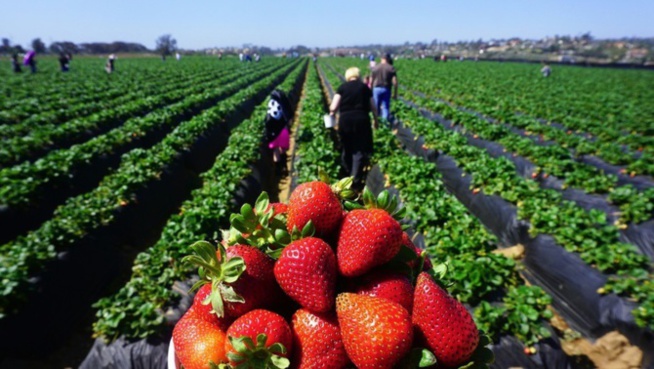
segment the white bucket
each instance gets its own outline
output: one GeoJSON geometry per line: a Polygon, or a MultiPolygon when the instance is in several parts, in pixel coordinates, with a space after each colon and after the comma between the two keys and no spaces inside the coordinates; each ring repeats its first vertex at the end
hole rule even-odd
{"type": "Polygon", "coordinates": [[[334,116],[329,114],[325,114],[323,118],[324,118],[324,123],[326,128],[333,128],[335,124],[335,118],[334,116]]]}

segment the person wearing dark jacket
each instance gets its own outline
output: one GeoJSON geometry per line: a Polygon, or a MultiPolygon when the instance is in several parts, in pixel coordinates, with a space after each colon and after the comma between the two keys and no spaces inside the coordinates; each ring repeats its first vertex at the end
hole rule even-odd
{"type": "Polygon", "coordinates": [[[12,68],[15,74],[16,73],[21,73],[22,71],[18,57],[18,55],[17,53],[13,53],[12,58],[12,68]]]}
{"type": "Polygon", "coordinates": [[[334,115],[337,110],[339,114],[338,132],[342,147],[341,157],[343,169],[353,178],[352,189],[360,193],[364,186],[373,150],[373,129],[378,127],[377,111],[370,88],[360,80],[360,68],[352,67],[347,70],[345,74],[346,82],[339,86],[330,105],[330,115],[334,115]],[[370,114],[371,112],[374,125],[371,125],[370,114]]]}
{"type": "Polygon", "coordinates": [[[69,64],[70,60],[68,55],[61,51],[59,59],[60,67],[62,72],[67,72],[69,69],[69,64]]]}

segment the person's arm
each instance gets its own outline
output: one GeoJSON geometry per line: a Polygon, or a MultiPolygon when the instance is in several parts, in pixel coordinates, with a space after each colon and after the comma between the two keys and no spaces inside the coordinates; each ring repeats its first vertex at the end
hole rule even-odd
{"type": "Polygon", "coordinates": [[[398,85],[397,76],[395,75],[394,74],[392,78],[393,92],[393,98],[396,99],[397,99],[398,85]]]}
{"type": "Polygon", "coordinates": [[[374,98],[371,97],[370,100],[370,104],[371,110],[373,117],[373,128],[376,129],[379,127],[378,118],[378,114],[376,105],[374,101],[374,98]]]}
{"type": "Polygon", "coordinates": [[[330,115],[334,115],[337,110],[338,110],[341,98],[341,95],[337,93],[338,94],[335,94],[330,105],[329,109],[329,113],[330,115]]]}

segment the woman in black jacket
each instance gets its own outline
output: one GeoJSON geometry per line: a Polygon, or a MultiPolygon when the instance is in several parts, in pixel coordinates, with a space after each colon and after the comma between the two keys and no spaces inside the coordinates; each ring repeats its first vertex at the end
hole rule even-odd
{"type": "Polygon", "coordinates": [[[359,192],[363,189],[370,163],[370,158],[373,153],[373,129],[378,127],[377,113],[371,89],[361,81],[359,68],[353,67],[348,69],[345,74],[346,81],[337,89],[330,106],[330,115],[334,115],[338,109],[339,115],[338,131],[342,146],[341,158],[343,167],[347,173],[354,178],[352,189],[359,192]],[[373,124],[371,126],[370,113],[372,112],[373,124]]]}

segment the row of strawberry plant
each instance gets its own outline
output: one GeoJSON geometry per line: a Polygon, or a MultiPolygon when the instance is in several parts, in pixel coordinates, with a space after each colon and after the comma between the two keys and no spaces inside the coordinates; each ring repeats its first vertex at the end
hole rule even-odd
{"type": "MultiPolygon", "coordinates": [[[[133,89],[138,89],[141,84],[151,80],[156,80],[163,75],[173,76],[179,72],[179,68],[175,69],[169,68],[151,59],[126,59],[120,61],[120,72],[108,77],[96,60],[80,59],[75,61],[71,73],[39,73],[29,76],[8,74],[3,76],[2,95],[8,97],[1,103],[0,114],[0,124],[15,124],[41,112],[46,111],[64,110],[71,105],[93,102],[100,98],[110,98],[116,96],[116,92],[124,93],[124,88],[133,89]]],[[[200,66],[208,63],[191,63],[200,66]]]]}
{"type": "MultiPolygon", "coordinates": [[[[375,160],[385,178],[385,187],[394,186],[407,211],[407,218],[413,220],[412,228],[425,237],[427,254],[433,262],[448,264],[447,282],[453,282],[449,292],[460,301],[474,307],[477,325],[497,341],[501,335],[513,335],[527,346],[532,346],[542,339],[549,337],[551,333],[543,323],[552,318],[552,313],[548,308],[552,298],[537,286],[526,286],[520,275],[515,261],[493,251],[497,249],[497,239],[484,228],[480,221],[476,218],[451,194],[447,192],[435,164],[405,153],[390,130],[383,128],[375,131],[375,160]],[[502,296],[502,304],[491,304],[499,292],[502,296]]],[[[331,84],[340,83],[340,79],[331,68],[326,73],[331,84]]]]}
{"type": "MultiPolygon", "coordinates": [[[[142,115],[151,111],[182,100],[189,95],[203,92],[207,87],[214,86],[216,82],[214,78],[219,76],[211,75],[207,76],[197,75],[194,81],[181,81],[172,86],[172,90],[153,96],[147,96],[141,99],[86,117],[73,120],[60,125],[45,125],[24,137],[16,137],[5,141],[6,146],[0,149],[0,165],[6,166],[15,164],[25,160],[32,159],[54,148],[63,148],[71,144],[82,142],[120,123],[124,120],[142,115]]],[[[221,78],[226,81],[233,77],[228,75],[221,78]]]]}
{"type": "Polygon", "coordinates": [[[324,127],[323,116],[326,112],[326,102],[323,92],[319,74],[314,63],[311,63],[305,87],[302,108],[298,118],[299,130],[296,140],[296,149],[294,166],[297,173],[298,182],[302,183],[315,180],[317,174],[321,169],[331,178],[339,178],[340,161],[338,152],[334,148],[334,144],[329,131],[324,127]]]}
{"type": "MultiPolygon", "coordinates": [[[[95,304],[97,320],[94,324],[94,334],[108,339],[114,339],[120,336],[131,338],[144,338],[160,332],[165,322],[163,311],[177,297],[172,288],[175,281],[188,279],[196,272],[195,268],[180,262],[183,256],[190,254],[189,246],[199,240],[220,238],[219,229],[228,227],[230,214],[238,211],[238,205],[233,201],[241,181],[252,173],[252,167],[260,158],[261,138],[256,133],[261,131],[261,123],[265,118],[267,107],[267,100],[256,108],[250,119],[245,120],[232,132],[227,147],[217,158],[212,168],[201,175],[203,186],[193,191],[191,198],[183,203],[179,213],[171,217],[162,231],[161,237],[156,244],[136,257],[131,278],[117,293],[102,299],[95,304]]],[[[306,68],[300,67],[290,74],[278,88],[289,93],[295,92],[298,80],[303,79],[306,68]]]]}
{"type": "MultiPolygon", "coordinates": [[[[518,176],[514,164],[506,158],[492,158],[485,150],[469,146],[465,137],[457,132],[449,131],[430,120],[422,117],[420,113],[401,102],[397,102],[395,112],[398,118],[426,140],[428,147],[442,151],[450,155],[465,172],[472,175],[472,186],[477,191],[482,190],[486,193],[497,195],[517,206],[518,218],[530,221],[530,235],[547,234],[552,235],[558,243],[568,251],[576,253],[589,265],[607,274],[619,273],[635,278],[648,271],[651,265],[646,257],[638,253],[632,245],[619,242],[619,232],[616,226],[606,224],[606,214],[598,210],[584,211],[573,202],[564,200],[558,191],[541,189],[536,181],[518,176]]],[[[640,323],[644,326],[654,327],[654,296],[654,286],[649,286],[653,293],[648,296],[644,294],[627,296],[636,299],[644,310],[640,323]]]]}
{"type": "Polygon", "coordinates": [[[565,147],[554,145],[540,145],[534,144],[533,140],[515,133],[501,124],[493,124],[473,114],[461,111],[446,104],[406,92],[403,97],[430,111],[438,114],[457,125],[465,126],[465,132],[488,141],[494,141],[501,144],[506,150],[526,158],[539,167],[534,175],[548,176],[550,174],[563,180],[564,184],[563,188],[577,188],[592,194],[608,194],[608,201],[619,207],[621,211],[620,218],[622,223],[638,223],[643,222],[651,218],[654,210],[654,188],[641,192],[628,185],[626,189],[618,186],[618,179],[614,175],[606,174],[597,168],[578,162],[565,147]]]}
{"type": "MultiPolygon", "coordinates": [[[[445,67],[436,67],[431,63],[418,62],[412,64],[418,66],[428,78],[442,81],[441,96],[458,99],[463,102],[483,101],[501,108],[506,107],[505,113],[521,112],[537,117],[569,124],[580,124],[575,129],[585,130],[603,127],[624,134],[631,134],[635,140],[646,135],[644,130],[649,129],[649,118],[654,112],[651,102],[654,95],[649,87],[654,79],[650,73],[640,70],[592,69],[564,66],[557,68],[556,79],[543,79],[536,76],[528,65],[510,64],[449,65],[445,67]],[[506,97],[498,102],[497,96],[506,97]]],[[[598,136],[603,136],[600,130],[598,136]]]]}
{"type": "MultiPolygon", "coordinates": [[[[633,128],[633,134],[626,134],[622,131],[629,122],[607,122],[608,115],[597,121],[588,121],[585,117],[577,118],[564,114],[560,121],[567,130],[563,130],[554,125],[545,124],[534,116],[557,120],[549,115],[544,116],[531,109],[534,105],[521,103],[521,99],[530,99],[529,94],[521,93],[519,100],[514,97],[516,86],[512,85],[507,88],[506,83],[500,83],[502,93],[498,94],[498,85],[481,84],[477,78],[466,83],[478,83],[474,85],[462,84],[474,88],[474,94],[468,90],[464,93],[447,93],[443,91],[460,88],[461,81],[444,81],[438,70],[423,65],[420,67],[407,68],[403,72],[413,80],[412,86],[429,95],[442,98],[451,103],[473,109],[501,121],[540,135],[547,140],[551,140],[574,150],[576,155],[595,155],[614,165],[626,165],[626,171],[636,174],[654,175],[654,153],[651,149],[654,145],[654,140],[647,134],[641,134],[649,129],[644,122],[639,123],[639,128],[633,128]],[[626,144],[634,152],[638,151],[643,152],[635,157],[632,152],[625,152],[619,147],[626,144]],[[587,138],[586,132],[592,133],[592,139],[587,138]],[[572,134],[574,130],[582,134],[572,134]]],[[[568,112],[580,95],[556,95],[556,99],[561,111],[568,112]]],[[[590,101],[585,105],[585,116],[601,111],[604,104],[590,101]]],[[[588,94],[592,95],[594,91],[590,90],[588,94]]]]}
{"type": "Polygon", "coordinates": [[[38,229],[7,244],[0,246],[0,279],[4,281],[0,303],[0,315],[5,315],[16,308],[26,296],[29,277],[40,270],[46,263],[56,257],[57,253],[77,242],[94,230],[109,225],[116,220],[117,210],[136,200],[136,193],[159,179],[169,165],[179,159],[182,152],[189,150],[204,133],[225,124],[225,118],[237,112],[242,104],[269,87],[275,81],[295,67],[295,63],[286,66],[224,100],[212,108],[181,124],[158,144],[147,150],[136,149],[124,156],[120,166],[116,171],[104,178],[97,188],[90,192],[70,199],[56,210],[53,218],[45,223],[38,229]]]}
{"type": "Polygon", "coordinates": [[[222,78],[184,90],[174,95],[184,98],[181,101],[152,112],[145,116],[128,120],[121,126],[79,145],[75,145],[68,149],[54,151],[33,163],[27,162],[0,171],[0,184],[3,189],[0,193],[0,202],[6,206],[25,207],[38,200],[43,194],[43,190],[55,184],[59,186],[66,186],[76,180],[68,175],[79,166],[95,162],[99,158],[122,152],[122,147],[129,147],[134,141],[142,140],[155,131],[165,128],[170,129],[176,126],[182,118],[192,112],[233,94],[245,86],[270,73],[277,66],[269,66],[251,71],[249,75],[237,78],[245,73],[236,70],[222,78]]]}
{"type": "MultiPolygon", "coordinates": [[[[7,139],[28,134],[38,130],[45,126],[51,128],[68,120],[87,116],[105,109],[114,108],[125,103],[154,94],[162,93],[164,84],[168,86],[167,90],[181,88],[189,84],[189,79],[197,78],[200,71],[193,68],[183,69],[179,74],[165,74],[156,78],[150,74],[146,80],[140,75],[137,80],[139,85],[134,85],[134,81],[122,78],[116,80],[112,86],[106,86],[108,90],[94,94],[90,102],[83,99],[70,101],[52,108],[46,104],[41,104],[41,111],[35,113],[15,124],[0,126],[0,138],[7,139]]],[[[208,73],[207,77],[217,77],[218,73],[208,73]]],[[[202,82],[199,79],[196,83],[202,82]]]]}
{"type": "Polygon", "coordinates": [[[479,327],[497,341],[501,336],[506,334],[514,336],[527,346],[532,346],[551,334],[544,322],[552,318],[552,313],[548,308],[552,299],[539,287],[525,285],[518,272],[519,267],[514,260],[493,252],[497,247],[497,240],[483,226],[455,197],[447,192],[435,165],[417,157],[410,157],[399,148],[397,140],[386,128],[376,132],[376,161],[387,180],[387,184],[396,188],[407,210],[407,217],[415,220],[414,229],[425,237],[426,249],[431,260],[448,264],[447,282],[453,282],[449,292],[460,301],[473,306],[475,319],[479,327]],[[494,303],[498,292],[501,296],[502,305],[494,303]]]}

